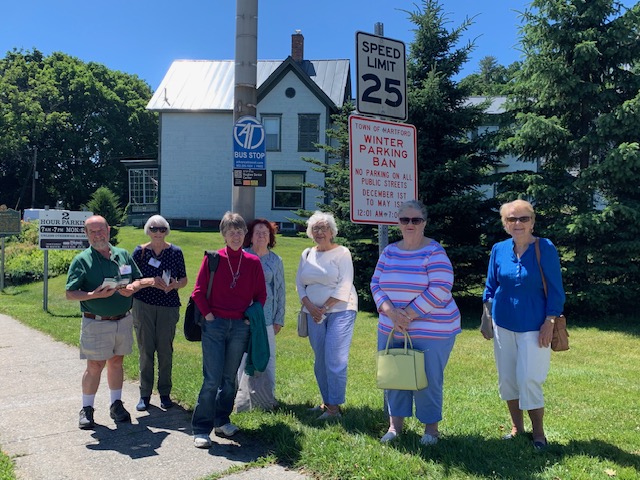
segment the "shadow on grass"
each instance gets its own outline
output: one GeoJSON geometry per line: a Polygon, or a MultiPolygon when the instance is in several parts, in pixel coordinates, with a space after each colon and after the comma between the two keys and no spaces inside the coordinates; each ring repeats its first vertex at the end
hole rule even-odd
{"type": "MultiPolygon", "coordinates": [[[[571,441],[566,445],[551,443],[545,451],[534,451],[530,435],[524,435],[508,441],[497,438],[487,438],[476,435],[444,435],[439,443],[433,446],[420,445],[420,434],[415,431],[406,431],[395,440],[379,448],[392,448],[403,454],[414,455],[443,466],[445,471],[456,470],[466,472],[472,476],[518,480],[532,480],[540,478],[540,472],[546,471],[563,460],[576,456],[585,456],[603,463],[613,463],[619,468],[632,468],[640,474],[640,456],[632,454],[604,441],[597,439],[586,441],[571,441]]],[[[277,412],[293,415],[302,425],[315,429],[325,429],[337,424],[349,434],[370,436],[376,443],[387,428],[387,418],[382,410],[368,407],[347,407],[341,419],[335,422],[318,421],[319,412],[309,412],[310,404],[281,404],[277,412]]],[[[273,425],[259,427],[255,433],[275,445],[277,458],[287,465],[294,465],[299,458],[303,433],[295,432],[286,424],[278,423],[273,425]]]]}
{"type": "Polygon", "coordinates": [[[343,415],[338,421],[332,420],[317,420],[322,412],[316,411],[309,411],[314,405],[307,404],[303,405],[299,404],[285,404],[281,403],[279,407],[278,411],[291,413],[303,425],[313,428],[322,428],[339,422],[343,429],[350,434],[355,434],[366,435],[378,438],[387,430],[388,424],[388,418],[382,409],[376,409],[366,406],[350,406],[343,410],[343,415]]]}
{"type": "Polygon", "coordinates": [[[533,449],[531,438],[527,435],[508,441],[500,439],[488,439],[478,436],[444,436],[437,445],[423,446],[419,443],[420,437],[417,433],[411,432],[388,444],[389,448],[393,448],[405,454],[418,455],[444,466],[445,470],[455,469],[464,471],[471,475],[516,480],[532,480],[540,478],[540,473],[566,458],[574,456],[586,456],[603,462],[612,463],[621,468],[633,468],[640,474],[640,457],[626,452],[611,444],[595,439],[588,441],[572,441],[567,445],[561,445],[550,442],[546,450],[538,452],[533,449]]]}

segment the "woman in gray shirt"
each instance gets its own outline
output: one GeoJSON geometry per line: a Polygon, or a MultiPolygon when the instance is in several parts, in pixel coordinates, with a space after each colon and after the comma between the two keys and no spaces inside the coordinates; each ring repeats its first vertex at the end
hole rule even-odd
{"type": "Polygon", "coordinates": [[[238,380],[239,388],[235,402],[235,411],[243,411],[258,407],[270,411],[278,405],[275,396],[275,379],[276,345],[275,338],[284,324],[285,306],[285,288],[284,271],[282,259],[270,249],[275,247],[277,227],[266,219],[255,219],[248,227],[248,232],[245,238],[246,251],[260,257],[266,282],[267,298],[264,308],[265,320],[269,342],[270,358],[266,370],[262,372],[256,372],[250,377],[244,372],[245,362],[244,358],[238,371],[238,380]]]}

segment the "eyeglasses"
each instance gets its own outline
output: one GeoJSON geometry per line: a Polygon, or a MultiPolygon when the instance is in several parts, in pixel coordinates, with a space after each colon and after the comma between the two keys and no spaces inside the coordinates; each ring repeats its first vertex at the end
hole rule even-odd
{"type": "Polygon", "coordinates": [[[321,226],[316,226],[312,227],[312,231],[316,233],[321,232],[327,232],[329,229],[329,227],[325,225],[319,225],[321,226]]]}
{"type": "Polygon", "coordinates": [[[168,230],[167,229],[166,227],[159,226],[161,227],[155,226],[151,226],[150,228],[149,226],[149,231],[153,233],[160,232],[160,233],[164,233],[168,230]]]}
{"type": "Polygon", "coordinates": [[[407,225],[410,223],[414,225],[420,225],[423,221],[424,223],[424,218],[420,217],[410,217],[412,218],[406,217],[400,217],[399,220],[402,225],[407,225]]]}
{"type": "Polygon", "coordinates": [[[260,232],[261,231],[256,231],[252,234],[255,236],[260,237],[268,237],[270,232],[266,231],[260,232]]]}
{"type": "Polygon", "coordinates": [[[521,223],[528,223],[531,219],[531,217],[529,216],[522,216],[520,217],[507,217],[506,220],[509,223],[515,223],[519,221],[521,223]]]}

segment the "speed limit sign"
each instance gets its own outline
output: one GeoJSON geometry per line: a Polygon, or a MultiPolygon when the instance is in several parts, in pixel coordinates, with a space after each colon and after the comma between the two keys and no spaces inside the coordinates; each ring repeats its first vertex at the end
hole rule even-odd
{"type": "Polygon", "coordinates": [[[402,120],[407,120],[406,81],[406,65],[405,44],[401,41],[391,39],[363,32],[356,32],[357,99],[357,110],[362,113],[402,120]]]}

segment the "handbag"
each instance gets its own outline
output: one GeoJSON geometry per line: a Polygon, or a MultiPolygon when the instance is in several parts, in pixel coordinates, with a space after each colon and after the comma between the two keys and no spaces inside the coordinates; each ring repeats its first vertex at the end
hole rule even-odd
{"type": "Polygon", "coordinates": [[[298,313],[297,326],[298,337],[308,337],[308,326],[306,313],[301,309],[298,313]]]}
{"type": "MultiPolygon", "coordinates": [[[[306,313],[303,311],[303,307],[302,305],[298,313],[297,322],[297,330],[298,336],[303,338],[308,337],[308,326],[306,313]]],[[[305,259],[307,258],[310,250],[310,248],[308,248],[303,251],[303,255],[305,259]]]]}
{"type": "Polygon", "coordinates": [[[377,357],[377,370],[376,377],[377,387],[382,389],[397,390],[418,390],[426,388],[428,384],[425,368],[423,351],[414,350],[411,339],[407,332],[404,332],[404,348],[389,348],[390,342],[393,336],[395,330],[391,330],[387,340],[386,348],[378,352],[377,357]]]}
{"type": "MultiPolygon", "coordinates": [[[[565,315],[555,316],[554,320],[553,334],[551,344],[551,349],[556,352],[569,350],[569,333],[566,328],[566,319],[565,315]]],[[[547,297],[547,285],[543,270],[542,270],[540,258],[541,258],[539,243],[539,239],[536,237],[535,246],[535,250],[536,256],[542,279],[545,298],[547,297]]]]}
{"type": "MultiPolygon", "coordinates": [[[[191,295],[185,310],[184,327],[183,329],[185,337],[188,341],[195,342],[201,341],[202,337],[202,328],[203,316],[194,301],[191,295]]],[[[210,274],[206,298],[210,297],[214,275],[219,262],[219,254],[215,251],[205,251],[205,255],[207,255],[210,274]]]]}

